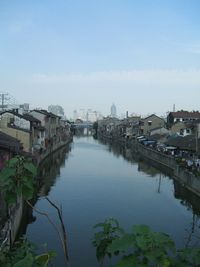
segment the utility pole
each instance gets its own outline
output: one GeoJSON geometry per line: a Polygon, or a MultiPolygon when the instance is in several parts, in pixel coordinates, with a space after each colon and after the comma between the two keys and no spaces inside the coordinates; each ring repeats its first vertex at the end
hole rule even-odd
{"type": "Polygon", "coordinates": [[[159,183],[157,193],[160,193],[161,191],[161,174],[160,172],[159,183]]]}
{"type": "Polygon", "coordinates": [[[5,101],[6,101],[10,100],[9,95],[8,93],[0,93],[1,104],[0,107],[1,111],[4,111],[7,106],[5,103],[5,101]]]}
{"type": "Polygon", "coordinates": [[[195,137],[196,141],[195,139],[196,143],[196,154],[198,158],[198,152],[199,154],[198,148],[198,144],[199,134],[199,130],[200,126],[198,122],[196,125],[196,127],[195,131],[196,129],[195,133],[195,137]]]}

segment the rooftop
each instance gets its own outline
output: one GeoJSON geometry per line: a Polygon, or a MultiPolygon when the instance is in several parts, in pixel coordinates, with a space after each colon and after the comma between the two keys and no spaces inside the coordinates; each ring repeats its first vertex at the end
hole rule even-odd
{"type": "Polygon", "coordinates": [[[51,112],[49,112],[46,110],[40,109],[42,110],[37,109],[39,110],[36,109],[34,110],[32,111],[34,111],[42,114],[50,117],[57,118],[62,118],[60,116],[56,115],[51,112]]]}
{"type": "Polygon", "coordinates": [[[8,113],[13,114],[13,115],[26,120],[31,122],[35,122],[40,123],[40,120],[37,119],[32,116],[33,115],[27,114],[23,114],[23,115],[16,112],[12,110],[8,111],[4,111],[0,113],[0,115],[2,115],[8,113]]]}
{"type": "Polygon", "coordinates": [[[172,112],[170,113],[173,117],[178,118],[189,118],[187,119],[191,118],[196,119],[200,119],[200,112],[198,111],[188,112],[190,111],[178,111],[176,112],[172,112]]]}

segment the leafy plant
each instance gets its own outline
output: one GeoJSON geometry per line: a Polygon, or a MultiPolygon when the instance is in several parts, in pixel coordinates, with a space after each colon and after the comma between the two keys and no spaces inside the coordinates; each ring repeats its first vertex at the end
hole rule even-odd
{"type": "MultiPolygon", "coordinates": [[[[107,256],[111,257],[120,254],[121,258],[115,267],[175,267],[187,267],[191,266],[196,267],[200,266],[200,248],[190,248],[179,250],[177,250],[173,241],[167,234],[163,233],[153,232],[148,226],[144,225],[137,225],[133,226],[130,233],[125,233],[120,227],[116,220],[113,219],[117,226],[115,233],[115,228],[108,227],[109,221],[107,220],[103,223],[97,225],[104,229],[98,233],[95,233],[93,244],[94,244],[97,250],[97,258],[99,261],[107,256]],[[108,239],[104,236],[105,228],[107,229],[107,233],[108,239]],[[120,235],[118,230],[118,229],[120,229],[120,235]],[[100,251],[102,253],[99,255],[100,251]]],[[[102,260],[100,265],[103,266],[102,260]]]]}
{"type": "Polygon", "coordinates": [[[6,167],[0,172],[0,183],[1,191],[4,193],[6,202],[10,205],[16,203],[18,197],[23,197],[23,199],[27,200],[32,198],[34,191],[34,178],[37,174],[37,170],[33,163],[25,158],[20,156],[17,156],[7,161],[6,167]]]}
{"type": "MultiPolygon", "coordinates": [[[[69,264],[69,259],[67,245],[67,240],[65,228],[62,218],[61,210],[51,201],[47,199],[52,206],[57,210],[62,228],[62,232],[49,217],[48,213],[40,211],[33,206],[29,200],[33,197],[34,189],[35,184],[34,179],[37,173],[37,170],[32,161],[20,156],[16,156],[8,161],[5,168],[0,172],[0,184],[1,192],[3,192],[6,201],[8,205],[8,211],[13,204],[17,203],[18,198],[21,198],[21,202],[25,200],[28,205],[35,211],[41,215],[45,216],[57,232],[61,242],[63,249],[66,261],[66,266],[70,265],[69,264]]],[[[45,253],[41,255],[34,256],[32,251],[28,250],[29,246],[25,243],[28,246],[24,246],[22,242],[20,249],[18,246],[18,251],[22,251],[23,255],[18,262],[16,257],[13,258],[14,265],[8,265],[4,262],[4,266],[8,267],[39,266],[46,267],[48,264],[52,256],[55,256],[51,253],[45,253]]],[[[5,254],[9,257],[13,254],[13,249],[8,252],[1,252],[0,257],[6,261],[5,254]]]]}
{"type": "Polygon", "coordinates": [[[47,267],[48,264],[53,257],[55,257],[55,253],[53,252],[44,252],[46,253],[40,255],[36,255],[34,246],[26,240],[19,240],[21,241],[16,242],[12,248],[12,249],[8,250],[5,248],[2,250],[0,250],[0,266],[7,267],[47,267]]]}
{"type": "MultiPolygon", "coordinates": [[[[98,261],[100,261],[102,267],[105,256],[111,257],[111,253],[108,250],[109,245],[115,240],[119,238],[123,233],[123,231],[120,227],[118,221],[113,218],[109,218],[104,221],[106,222],[100,223],[95,225],[94,228],[102,228],[100,232],[95,233],[93,241],[93,244],[96,248],[96,254],[98,261]]],[[[113,253],[118,254],[117,250],[113,253]]]]}
{"type": "MultiPolygon", "coordinates": [[[[37,173],[37,169],[31,161],[24,158],[25,157],[17,156],[7,161],[6,166],[0,173],[0,185],[1,191],[4,195],[6,201],[9,207],[16,203],[18,198],[22,197],[22,201],[25,200],[27,201],[33,197],[34,189],[34,178],[37,173]]],[[[13,246],[9,249],[5,246],[1,248],[0,253],[0,266],[7,267],[46,267],[52,258],[56,256],[54,252],[46,252],[41,255],[36,255],[34,248],[32,244],[25,240],[21,240],[13,244],[13,246]]]]}

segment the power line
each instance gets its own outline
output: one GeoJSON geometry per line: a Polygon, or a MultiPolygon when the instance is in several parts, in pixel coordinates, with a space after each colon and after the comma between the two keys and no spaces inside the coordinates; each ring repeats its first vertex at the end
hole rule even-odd
{"type": "Polygon", "coordinates": [[[9,93],[5,92],[0,92],[0,111],[4,111],[9,109],[16,108],[17,104],[16,105],[16,101],[9,93]]]}
{"type": "Polygon", "coordinates": [[[8,93],[0,93],[0,97],[1,101],[0,104],[1,102],[0,108],[3,112],[7,107],[7,103],[6,105],[7,101],[9,101],[9,99],[8,95],[9,97],[8,93]]]}

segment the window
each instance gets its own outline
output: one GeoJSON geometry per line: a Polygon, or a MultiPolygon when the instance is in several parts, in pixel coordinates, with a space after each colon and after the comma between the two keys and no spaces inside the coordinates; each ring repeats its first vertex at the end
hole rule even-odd
{"type": "Polygon", "coordinates": [[[148,126],[151,126],[152,125],[152,121],[148,121],[148,126]]]}

